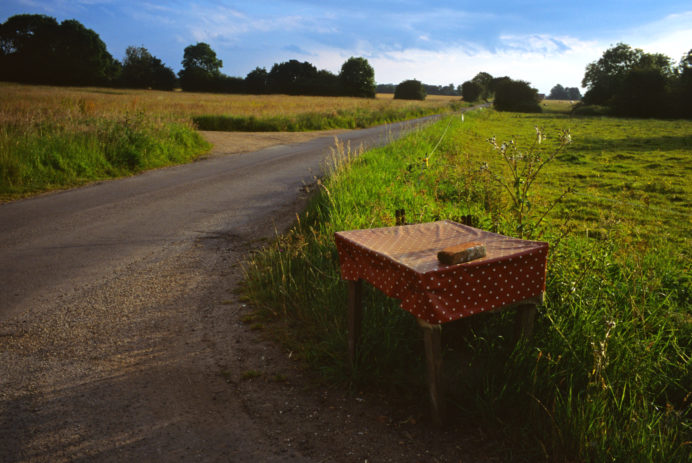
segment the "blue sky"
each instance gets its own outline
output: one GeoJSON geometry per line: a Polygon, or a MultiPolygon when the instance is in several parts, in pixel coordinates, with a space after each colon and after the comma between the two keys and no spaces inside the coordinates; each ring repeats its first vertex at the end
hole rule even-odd
{"type": "Polygon", "coordinates": [[[143,46],[175,70],[179,70],[184,48],[199,41],[208,42],[223,62],[223,73],[243,77],[257,66],[269,69],[274,63],[295,59],[338,73],[342,63],[351,56],[364,56],[373,66],[377,83],[394,83],[413,78],[432,84],[460,84],[481,71],[528,81],[542,92],[548,92],[557,82],[567,87],[579,87],[587,64],[599,58],[605,49],[618,42],[624,42],[647,51],[667,54],[677,63],[682,55],[692,48],[692,2],[673,0],[528,1],[490,0],[461,1],[377,0],[278,0],[274,1],[188,0],[0,0],[0,23],[12,15],[24,13],[45,14],[60,20],[76,19],[99,34],[115,58],[122,59],[127,45],[143,46]]]}

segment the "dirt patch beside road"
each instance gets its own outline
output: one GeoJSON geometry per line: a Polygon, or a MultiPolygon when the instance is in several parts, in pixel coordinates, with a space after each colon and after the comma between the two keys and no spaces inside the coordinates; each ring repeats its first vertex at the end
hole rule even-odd
{"type": "Polygon", "coordinates": [[[206,140],[212,143],[213,147],[207,156],[233,154],[256,151],[273,146],[299,143],[322,137],[330,137],[344,132],[347,130],[330,130],[328,131],[288,132],[231,132],[209,131],[200,131],[206,140]]]}

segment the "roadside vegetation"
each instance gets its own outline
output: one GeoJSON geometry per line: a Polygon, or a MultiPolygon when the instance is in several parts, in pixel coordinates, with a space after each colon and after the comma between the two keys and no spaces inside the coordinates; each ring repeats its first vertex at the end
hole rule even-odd
{"type": "Polygon", "coordinates": [[[458,98],[438,96],[414,103],[391,99],[391,95],[375,98],[348,98],[271,95],[218,95],[206,93],[173,92],[98,88],[67,88],[0,83],[0,199],[10,199],[40,191],[75,186],[92,181],[132,174],[148,169],[191,161],[211,148],[196,129],[265,131],[363,127],[452,110],[462,105],[458,98]]]}
{"type": "Polygon", "coordinates": [[[443,344],[452,420],[481,423],[489,433],[507,442],[506,456],[513,461],[688,461],[692,433],[690,427],[692,314],[691,246],[692,166],[692,122],[604,118],[570,118],[565,102],[546,102],[543,114],[522,114],[484,110],[449,117],[387,146],[360,154],[347,146],[336,145],[330,175],[318,182],[319,191],[293,228],[251,258],[246,269],[245,295],[254,303],[268,330],[327,381],[360,390],[368,389],[395,398],[407,415],[427,396],[421,334],[413,316],[399,308],[399,303],[365,284],[363,330],[357,368],[352,373],[347,363],[346,286],[341,280],[333,235],[335,231],[395,225],[395,210],[405,208],[408,223],[447,219],[462,221],[484,229],[546,240],[551,246],[545,301],[532,339],[515,346],[512,341],[513,313],[479,315],[443,326],[443,344]],[[500,181],[512,178],[498,148],[513,141],[519,155],[531,152],[545,160],[555,154],[528,191],[522,227],[518,226],[516,208],[500,181]],[[568,134],[572,143],[559,149],[568,134]]]}

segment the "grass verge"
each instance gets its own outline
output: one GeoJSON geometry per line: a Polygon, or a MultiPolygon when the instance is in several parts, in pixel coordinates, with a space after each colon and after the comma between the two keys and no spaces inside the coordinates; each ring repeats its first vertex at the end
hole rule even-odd
{"type": "Polygon", "coordinates": [[[189,123],[165,121],[159,121],[146,117],[144,113],[136,113],[122,118],[91,118],[71,122],[68,127],[59,123],[46,123],[31,127],[0,126],[0,200],[14,198],[41,191],[81,185],[92,181],[129,175],[149,169],[187,162],[195,158],[210,147],[189,123]]]}
{"type": "MultiPolygon", "coordinates": [[[[271,330],[329,382],[389,392],[414,404],[426,395],[420,333],[413,317],[398,307],[398,302],[365,285],[362,345],[357,371],[352,375],[346,363],[346,291],[340,277],[333,237],[334,231],[394,225],[394,210],[404,208],[411,223],[443,219],[472,221],[478,227],[513,235],[516,231],[507,198],[488,172],[503,173],[503,164],[486,140],[494,135],[498,141],[514,139],[520,147],[531,145],[538,125],[547,133],[570,127],[574,143],[549,164],[532,190],[530,219],[546,216],[535,236],[551,242],[546,298],[532,339],[516,347],[511,343],[512,313],[480,315],[446,325],[443,334],[446,371],[455,416],[465,421],[474,420],[505,435],[513,459],[560,461],[687,461],[690,449],[690,351],[692,340],[689,207],[692,199],[692,156],[689,121],[640,121],[600,118],[570,118],[561,114],[524,115],[483,111],[449,118],[384,147],[356,156],[345,147],[336,146],[331,174],[295,226],[248,262],[245,291],[265,319],[275,321],[271,330]],[[569,186],[575,189],[555,208],[548,207],[569,186]]],[[[540,148],[550,152],[557,141],[548,139],[540,148]]]]}

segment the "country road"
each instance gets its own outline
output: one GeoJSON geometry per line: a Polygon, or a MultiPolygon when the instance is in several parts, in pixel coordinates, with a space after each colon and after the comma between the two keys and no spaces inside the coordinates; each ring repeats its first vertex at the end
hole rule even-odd
{"type": "MultiPolygon", "coordinates": [[[[191,164],[147,172],[141,175],[0,205],[0,301],[0,321],[25,310],[39,310],[43,303],[62,292],[75,290],[85,281],[97,281],[140,256],[159,250],[166,244],[199,236],[226,233],[261,222],[270,222],[273,214],[291,205],[296,199],[303,184],[313,182],[334,143],[334,137],[322,137],[300,144],[269,147],[258,152],[215,157],[191,164]]],[[[367,147],[380,145],[414,123],[407,122],[342,133],[337,137],[355,147],[361,144],[367,147]]]]}
{"type": "MultiPolygon", "coordinates": [[[[236,291],[248,253],[290,225],[305,204],[304,184],[312,183],[335,140],[331,137],[320,137],[304,143],[271,147],[250,153],[225,155],[219,144],[207,158],[191,164],[152,171],[140,175],[0,205],[0,462],[164,462],[217,461],[232,462],[495,461],[495,442],[469,424],[457,424],[442,432],[427,424],[427,400],[401,406],[395,397],[351,392],[322,385],[288,352],[246,320],[252,310],[239,300],[236,291]]],[[[416,124],[409,123],[341,133],[340,140],[369,147],[382,144],[416,124]]]]}

